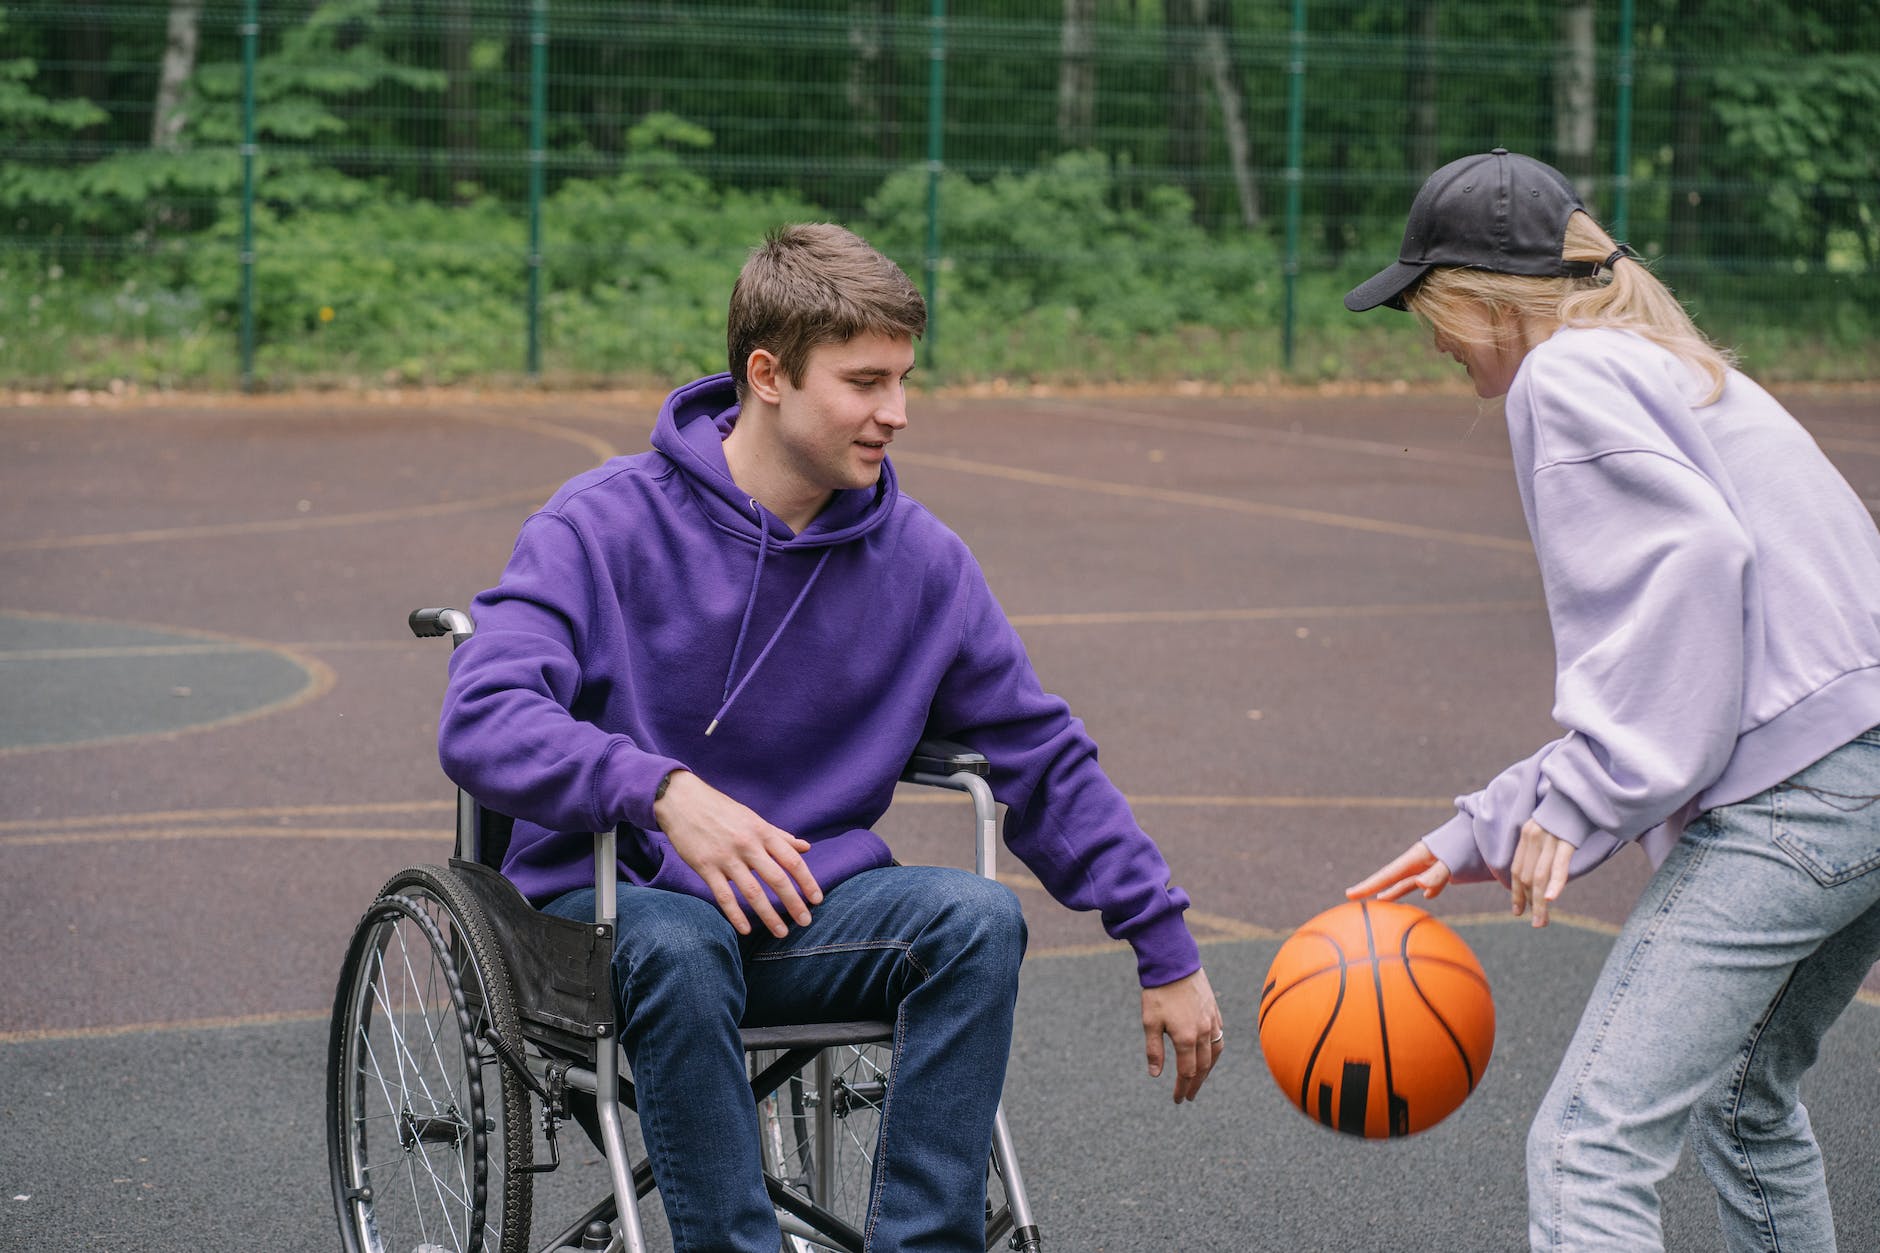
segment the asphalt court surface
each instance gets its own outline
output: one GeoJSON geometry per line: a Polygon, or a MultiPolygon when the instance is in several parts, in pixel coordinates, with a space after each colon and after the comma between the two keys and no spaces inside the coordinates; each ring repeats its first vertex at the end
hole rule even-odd
{"type": "MultiPolygon", "coordinates": [[[[447,856],[451,798],[435,763],[434,724],[448,644],[410,640],[403,618],[417,604],[463,604],[496,577],[522,518],[564,479],[605,456],[644,448],[656,399],[595,396],[453,396],[0,409],[0,903],[0,1247],[331,1248],[319,1090],[326,1013],[346,935],[379,883],[400,866],[447,856]]],[[[1448,1124],[1406,1145],[1353,1145],[1311,1128],[1280,1104],[1251,1041],[1259,978],[1280,937],[1447,814],[1450,799],[1550,738],[1551,646],[1498,413],[1459,395],[1266,397],[923,398],[893,457],[904,485],[972,544],[1049,687],[1068,697],[1195,901],[1194,918],[1235,1045],[1198,1107],[1168,1110],[1165,1087],[1142,1078],[1129,965],[1090,918],[1065,912],[1017,876],[1034,937],[1008,1099],[1041,1219],[1055,1249],[1515,1247],[1521,1240],[1521,1136],[1608,940],[1646,874],[1631,853],[1569,888],[1562,922],[1540,933],[1493,917],[1506,903],[1492,887],[1453,888],[1432,909],[1456,921],[1488,965],[1502,1013],[1496,1059],[1479,1094],[1448,1124]]],[[[1810,1088],[1846,1248],[1879,1248],[1880,980],[1837,1026],[1810,1088]]],[[[1880,508],[1880,393],[1842,391],[1784,397],[1871,507],[1880,508]]],[[[966,861],[970,823],[954,797],[913,793],[883,825],[903,860],[966,861]]],[[[1714,1248],[1716,1223],[1688,1161],[1666,1190],[1671,1247],[1714,1248]]]]}

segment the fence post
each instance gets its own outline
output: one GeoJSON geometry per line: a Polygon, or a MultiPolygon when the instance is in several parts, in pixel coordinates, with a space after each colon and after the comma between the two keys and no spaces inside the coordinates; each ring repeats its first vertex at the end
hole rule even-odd
{"type": "Polygon", "coordinates": [[[1286,172],[1286,253],[1284,269],[1283,368],[1290,371],[1294,364],[1296,288],[1300,268],[1299,239],[1302,193],[1303,133],[1306,15],[1305,0],[1294,0],[1293,6],[1288,69],[1288,154],[1286,172]]]}
{"type": "Polygon", "coordinates": [[[940,227],[939,216],[940,186],[943,164],[945,34],[945,0],[931,0],[929,57],[927,238],[924,261],[925,295],[927,306],[927,320],[922,346],[926,371],[937,372],[937,302],[940,260],[940,227]]]}
{"type": "Polygon", "coordinates": [[[540,375],[540,292],[542,263],[541,222],[544,185],[547,29],[546,24],[547,0],[531,0],[531,73],[529,143],[529,238],[527,258],[527,330],[526,375],[533,380],[540,375]]]}
{"type": "Polygon", "coordinates": [[[258,27],[257,0],[245,0],[239,32],[242,42],[242,99],[243,139],[240,151],[242,167],[242,203],[241,218],[239,318],[240,386],[243,393],[252,392],[254,385],[255,323],[254,314],[254,251],[253,228],[255,137],[255,68],[258,27]]]}
{"type": "Polygon", "coordinates": [[[1634,0],[1622,0],[1620,7],[1620,24],[1617,64],[1617,100],[1614,145],[1614,191],[1612,233],[1615,239],[1622,241],[1628,239],[1631,134],[1634,79],[1634,0]]]}

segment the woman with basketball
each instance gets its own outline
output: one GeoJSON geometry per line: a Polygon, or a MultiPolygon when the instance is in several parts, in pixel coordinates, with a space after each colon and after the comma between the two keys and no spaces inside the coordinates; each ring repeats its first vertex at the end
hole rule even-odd
{"type": "Polygon", "coordinates": [[[1443,166],[1414,200],[1398,261],[1346,296],[1354,312],[1385,304],[1417,314],[1485,398],[1504,395],[1520,495],[1541,569],[1557,656],[1555,719],[1567,733],[1458,802],[1458,815],[1349,891],[1352,897],[1436,896],[1448,883],[1499,879],[1541,927],[1569,880],[1637,840],[1658,868],[1616,942],[1528,1136],[1530,1238],[1536,1250],[1661,1247],[1657,1182],[1673,1169],[1686,1132],[1714,1187],[1729,1249],[1832,1250],[1835,1238],[1820,1155],[1797,1091],[1822,1039],[1880,954],[1880,536],[1867,509],[1796,421],[1706,339],[1640,260],[1595,224],[1564,177],[1541,162],[1499,149],[1443,166]]]}

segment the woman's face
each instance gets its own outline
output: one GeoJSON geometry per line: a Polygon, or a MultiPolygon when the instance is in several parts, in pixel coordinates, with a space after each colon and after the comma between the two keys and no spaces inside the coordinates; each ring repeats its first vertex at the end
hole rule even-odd
{"type": "Polygon", "coordinates": [[[1489,309],[1479,307],[1451,332],[1440,329],[1435,332],[1435,348],[1465,366],[1478,396],[1485,399],[1506,395],[1528,350],[1528,344],[1520,329],[1503,327],[1489,309]]]}

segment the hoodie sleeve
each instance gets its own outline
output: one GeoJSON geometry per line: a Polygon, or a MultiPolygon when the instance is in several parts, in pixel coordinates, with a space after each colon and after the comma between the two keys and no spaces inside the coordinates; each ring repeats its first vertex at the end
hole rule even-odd
{"type": "MultiPolygon", "coordinates": [[[[1506,877],[1520,829],[1529,817],[1581,851],[1572,859],[1573,874],[1589,868],[1672,815],[1720,774],[1734,750],[1740,720],[1746,579],[1752,562],[1752,546],[1715,484],[1664,447],[1634,446],[1574,451],[1539,466],[1529,488],[1530,520],[1557,649],[1554,719],[1567,733],[1475,794],[1458,799],[1458,816],[1425,840],[1459,880],[1506,877]]],[[[1563,426],[1573,424],[1572,405],[1626,403],[1595,388],[1570,395],[1557,389],[1548,398],[1563,426]]]]}
{"type": "Polygon", "coordinates": [[[927,733],[967,744],[990,759],[994,795],[1007,806],[1004,840],[1057,901],[1075,910],[1097,910],[1108,934],[1133,946],[1143,987],[1164,985],[1200,970],[1199,951],[1182,918],[1190,898],[1172,882],[1170,869],[1156,845],[1136,822],[1125,799],[1099,766],[1096,745],[1062,699],[1044,691],[1018,636],[969,556],[958,586],[961,635],[956,656],[934,699],[927,733]]]}
{"type": "Polygon", "coordinates": [[[628,736],[609,732],[573,714],[582,691],[583,669],[580,660],[594,645],[597,617],[591,561],[578,532],[558,514],[539,513],[526,522],[498,586],[477,596],[472,608],[476,632],[453,653],[439,731],[440,759],[446,774],[481,803],[501,813],[559,831],[607,830],[624,820],[642,828],[653,826],[653,794],[660,780],[683,763],[641,750],[628,736]]]}

